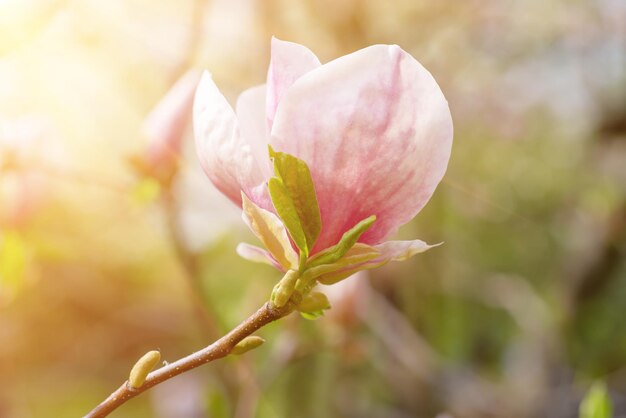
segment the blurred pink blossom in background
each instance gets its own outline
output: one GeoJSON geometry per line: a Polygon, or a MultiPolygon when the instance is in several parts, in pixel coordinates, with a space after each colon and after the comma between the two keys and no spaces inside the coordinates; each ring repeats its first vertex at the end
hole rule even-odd
{"type": "Polygon", "coordinates": [[[44,202],[49,191],[46,185],[50,175],[63,163],[63,153],[53,128],[45,118],[35,115],[29,115],[9,120],[0,120],[0,226],[10,228],[19,227],[29,220],[44,202]]]}
{"type": "Polygon", "coordinates": [[[143,135],[147,141],[145,153],[142,157],[143,168],[159,178],[169,178],[178,167],[186,131],[190,122],[194,93],[200,78],[200,73],[192,69],[184,74],[157,104],[144,121],[142,128],[143,135]]]}

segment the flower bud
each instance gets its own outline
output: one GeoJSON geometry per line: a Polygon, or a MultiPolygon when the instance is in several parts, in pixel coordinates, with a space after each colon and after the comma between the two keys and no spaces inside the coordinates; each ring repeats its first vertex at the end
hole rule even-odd
{"type": "Polygon", "coordinates": [[[298,272],[294,270],[289,270],[281,280],[275,288],[272,294],[272,301],[275,306],[279,308],[284,306],[288,302],[292,295],[294,291],[297,280],[299,276],[298,272]]]}
{"type": "Polygon", "coordinates": [[[128,381],[129,385],[133,388],[137,388],[141,387],[144,383],[149,373],[160,360],[161,356],[159,351],[154,350],[148,352],[137,361],[131,370],[128,381]]]}
{"type": "Polygon", "coordinates": [[[231,351],[230,354],[240,355],[245,353],[262,345],[265,341],[264,339],[258,336],[248,336],[235,345],[231,351]]]}

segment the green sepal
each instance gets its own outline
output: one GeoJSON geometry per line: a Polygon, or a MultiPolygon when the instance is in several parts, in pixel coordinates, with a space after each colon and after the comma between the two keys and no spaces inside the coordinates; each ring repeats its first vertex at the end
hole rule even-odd
{"type": "Polygon", "coordinates": [[[320,292],[312,292],[305,296],[303,300],[298,304],[297,309],[300,313],[302,317],[308,320],[315,320],[323,316],[324,316],[324,311],[330,309],[331,305],[326,295],[320,292]]]}
{"type": "Polygon", "coordinates": [[[286,153],[276,152],[269,145],[269,153],[274,165],[275,178],[270,179],[270,196],[279,215],[285,223],[288,230],[297,246],[308,255],[310,249],[312,249],[321,231],[321,217],[314,186],[310,171],[307,165],[304,161],[286,153]],[[289,220],[289,226],[287,219],[283,218],[284,214],[289,220]],[[280,210],[277,204],[282,208],[280,210]]]}
{"type": "Polygon", "coordinates": [[[313,313],[330,309],[331,305],[326,295],[320,292],[311,292],[303,298],[303,300],[298,304],[297,309],[298,311],[306,313],[313,313]]]}
{"type": "Polygon", "coordinates": [[[326,249],[319,253],[307,263],[307,268],[310,268],[322,265],[334,263],[343,257],[356,243],[360,236],[372,226],[376,219],[375,214],[358,223],[348,231],[344,233],[339,242],[333,246],[326,249]]]}

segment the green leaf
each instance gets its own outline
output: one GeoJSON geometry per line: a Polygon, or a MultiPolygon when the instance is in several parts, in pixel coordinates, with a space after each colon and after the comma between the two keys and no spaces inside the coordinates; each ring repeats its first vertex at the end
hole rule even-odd
{"type": "Polygon", "coordinates": [[[612,403],[607,391],[606,386],[603,382],[597,381],[591,387],[580,404],[579,411],[579,418],[610,418],[613,416],[612,403]]]}
{"type": "Polygon", "coordinates": [[[317,279],[319,283],[326,285],[331,285],[336,283],[347,278],[360,271],[368,270],[377,268],[389,262],[389,260],[384,260],[374,263],[364,263],[341,270],[322,275],[317,279]]]}
{"type": "Polygon", "coordinates": [[[310,171],[307,165],[304,161],[286,153],[280,152],[275,152],[269,145],[269,150],[270,158],[273,159],[275,176],[282,182],[287,196],[289,196],[292,202],[292,206],[296,213],[300,221],[301,229],[305,237],[307,248],[312,249],[320,233],[322,224],[321,217],[314,186],[310,171]]]}
{"type": "Polygon", "coordinates": [[[290,235],[294,242],[306,259],[309,253],[309,248],[304,231],[297,212],[288,191],[280,179],[274,177],[269,180],[268,187],[271,199],[279,217],[281,218],[290,235]]]}
{"type": "Polygon", "coordinates": [[[300,314],[304,319],[311,320],[316,320],[324,316],[324,311],[322,310],[318,310],[320,311],[310,312],[300,312],[300,314]]]}
{"type": "Polygon", "coordinates": [[[331,264],[336,262],[348,252],[356,243],[360,236],[372,226],[376,219],[376,215],[372,215],[356,224],[356,225],[346,232],[343,235],[339,242],[316,255],[307,265],[308,268],[326,264],[331,264]]]}
{"type": "MultiPolygon", "coordinates": [[[[305,272],[305,277],[319,278],[321,276],[355,267],[372,260],[381,256],[381,253],[375,248],[366,244],[360,243],[356,243],[353,247],[348,250],[340,259],[335,262],[328,264],[322,264],[307,268],[305,272]]],[[[311,260],[315,261],[315,257],[311,260]]]]}

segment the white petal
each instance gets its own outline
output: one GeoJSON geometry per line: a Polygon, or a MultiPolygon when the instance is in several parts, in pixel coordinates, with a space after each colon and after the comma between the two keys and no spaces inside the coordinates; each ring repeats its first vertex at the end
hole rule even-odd
{"type": "Polygon", "coordinates": [[[240,136],[238,124],[234,111],[213,81],[209,72],[204,72],[197,90],[194,105],[194,129],[197,150],[203,169],[216,187],[234,202],[240,205],[241,201],[240,194],[241,190],[247,191],[263,182],[263,177],[252,154],[250,145],[240,136]]]}

